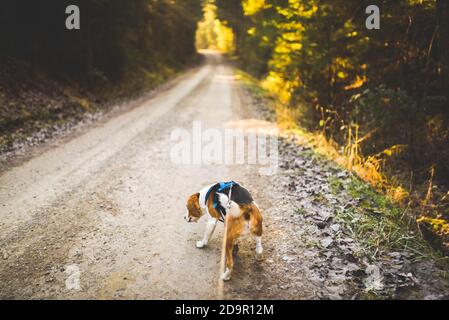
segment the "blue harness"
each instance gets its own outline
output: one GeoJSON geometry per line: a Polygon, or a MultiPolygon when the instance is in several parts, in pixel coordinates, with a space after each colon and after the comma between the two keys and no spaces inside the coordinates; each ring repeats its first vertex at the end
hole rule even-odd
{"type": "Polygon", "coordinates": [[[215,193],[216,191],[213,201],[213,209],[217,209],[218,205],[218,210],[222,216],[222,222],[224,222],[224,216],[226,215],[226,211],[220,204],[220,207],[219,205],[217,192],[218,193],[222,193],[225,189],[230,189],[234,186],[239,186],[238,182],[232,181],[228,181],[230,182],[220,182],[218,183],[218,187],[217,189],[217,184],[213,185],[207,192],[205,198],[205,203],[207,203],[207,201],[211,193],[216,188],[215,193]]]}

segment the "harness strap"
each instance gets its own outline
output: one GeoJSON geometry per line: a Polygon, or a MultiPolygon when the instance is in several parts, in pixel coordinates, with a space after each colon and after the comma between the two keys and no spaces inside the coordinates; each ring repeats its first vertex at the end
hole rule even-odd
{"type": "Polygon", "coordinates": [[[231,203],[232,199],[231,201],[232,190],[233,184],[231,184],[229,191],[228,198],[227,209],[229,210],[231,207],[231,203]]]}
{"type": "MultiPolygon", "coordinates": [[[[229,188],[228,198],[228,202],[226,206],[228,210],[230,209],[231,205],[232,187],[235,186],[239,186],[238,182],[232,181],[228,181],[230,182],[220,182],[218,188],[215,192],[215,196],[213,200],[213,208],[217,210],[220,214],[222,218],[218,220],[224,223],[226,213],[226,209],[219,205],[218,197],[217,193],[220,193],[226,189],[229,188]]],[[[205,202],[207,205],[207,201],[213,189],[217,188],[217,185],[213,185],[207,192],[205,198],[205,202]]]]}

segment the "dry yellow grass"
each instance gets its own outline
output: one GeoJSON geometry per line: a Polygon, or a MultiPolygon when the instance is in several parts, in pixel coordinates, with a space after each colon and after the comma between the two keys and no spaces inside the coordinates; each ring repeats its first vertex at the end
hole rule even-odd
{"type": "MultiPolygon", "coordinates": [[[[399,145],[392,146],[378,154],[365,157],[361,151],[361,143],[370,136],[373,132],[369,133],[363,137],[359,137],[359,129],[358,125],[349,126],[347,136],[347,140],[342,152],[339,152],[340,147],[334,140],[328,139],[320,132],[310,132],[299,126],[301,114],[297,108],[289,108],[278,96],[279,92],[276,90],[271,91],[268,85],[259,86],[258,81],[243,73],[240,73],[241,79],[251,85],[256,86],[265,90],[262,94],[271,96],[274,102],[271,106],[276,115],[277,127],[285,134],[293,134],[296,136],[298,143],[312,147],[317,153],[335,162],[349,171],[356,173],[362,180],[370,184],[377,190],[382,192],[392,201],[401,205],[406,205],[412,202],[411,196],[404,186],[399,183],[388,178],[382,171],[382,156],[386,156],[390,157],[402,151],[407,146],[399,145]]],[[[415,221],[420,222],[426,222],[431,225],[435,233],[439,235],[449,235],[449,224],[443,219],[421,216],[415,221]]],[[[424,200],[423,205],[425,205],[426,200],[424,200]]]]}

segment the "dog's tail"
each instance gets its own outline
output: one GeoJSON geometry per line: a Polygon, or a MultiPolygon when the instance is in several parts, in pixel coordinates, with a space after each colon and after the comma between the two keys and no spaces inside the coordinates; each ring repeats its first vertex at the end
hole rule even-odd
{"type": "Polygon", "coordinates": [[[222,207],[226,209],[227,214],[229,214],[233,217],[239,217],[240,215],[240,209],[239,205],[235,202],[231,200],[230,207],[228,210],[228,204],[229,200],[228,196],[222,193],[217,193],[219,202],[222,207]]]}

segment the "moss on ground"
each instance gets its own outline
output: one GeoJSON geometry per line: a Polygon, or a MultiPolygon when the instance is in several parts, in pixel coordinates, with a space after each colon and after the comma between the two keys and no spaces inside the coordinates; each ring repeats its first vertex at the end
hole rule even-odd
{"type": "Polygon", "coordinates": [[[352,235],[360,244],[370,260],[374,260],[378,257],[380,253],[390,251],[409,252],[413,260],[419,260],[433,256],[437,259],[439,256],[427,243],[418,232],[414,218],[408,216],[404,209],[395,204],[384,195],[373,189],[370,185],[356,177],[350,177],[348,182],[344,182],[333,176],[329,181],[332,192],[337,196],[354,198],[354,204],[347,205],[344,209],[337,210],[336,215],[337,219],[345,225],[352,235]]]}

